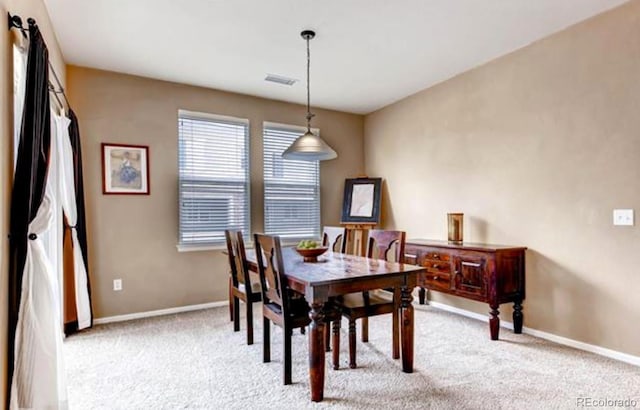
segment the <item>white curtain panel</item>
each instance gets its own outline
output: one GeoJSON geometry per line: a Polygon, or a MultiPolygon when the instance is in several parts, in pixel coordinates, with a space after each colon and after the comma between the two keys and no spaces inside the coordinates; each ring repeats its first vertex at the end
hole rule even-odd
{"type": "Polygon", "coordinates": [[[74,174],[73,152],[69,135],[69,130],[70,120],[66,117],[54,116],[54,120],[56,124],[56,132],[57,136],[56,140],[58,155],[58,162],[60,195],[59,196],[63,210],[71,229],[73,252],[75,278],[75,296],[78,319],[78,329],[83,329],[91,326],[91,313],[88,289],[87,271],[85,266],[81,248],[75,227],[77,222],[77,213],[74,174]]]}
{"type": "Polygon", "coordinates": [[[15,35],[13,47],[13,63],[14,81],[13,85],[14,97],[14,121],[13,144],[13,163],[15,168],[17,157],[18,146],[19,142],[24,104],[26,84],[26,68],[27,60],[28,40],[24,39],[21,35],[15,35]]]}
{"type": "Polygon", "coordinates": [[[15,355],[15,368],[11,388],[11,409],[68,409],[66,389],[65,372],[63,363],[61,319],[59,310],[58,283],[55,272],[51,265],[41,238],[51,225],[54,211],[50,196],[46,194],[34,220],[29,224],[29,236],[26,260],[23,277],[19,314],[16,332],[15,355]]]}

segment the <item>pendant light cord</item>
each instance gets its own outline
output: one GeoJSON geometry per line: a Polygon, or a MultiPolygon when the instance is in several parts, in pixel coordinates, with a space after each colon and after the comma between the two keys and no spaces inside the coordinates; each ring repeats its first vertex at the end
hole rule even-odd
{"type": "Polygon", "coordinates": [[[307,124],[308,132],[311,132],[311,120],[314,116],[310,110],[310,48],[309,44],[310,40],[309,36],[306,37],[307,49],[307,117],[306,115],[307,120],[307,124]]]}

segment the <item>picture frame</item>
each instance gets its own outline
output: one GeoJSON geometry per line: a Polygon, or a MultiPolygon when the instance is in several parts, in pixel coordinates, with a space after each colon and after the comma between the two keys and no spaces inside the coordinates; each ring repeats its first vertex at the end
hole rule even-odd
{"type": "Polygon", "coordinates": [[[344,196],[341,223],[344,224],[378,224],[380,220],[381,188],[382,182],[382,178],[354,178],[345,180],[344,196]]]}
{"type": "Polygon", "coordinates": [[[109,143],[101,143],[102,155],[102,172],[103,194],[128,195],[150,195],[149,172],[149,146],[109,143]]]}

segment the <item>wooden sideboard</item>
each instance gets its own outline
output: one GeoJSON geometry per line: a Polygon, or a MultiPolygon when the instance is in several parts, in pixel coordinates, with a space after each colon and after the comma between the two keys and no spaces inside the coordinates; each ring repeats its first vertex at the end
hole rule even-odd
{"type": "Polygon", "coordinates": [[[514,333],[521,333],[523,324],[522,302],[525,298],[525,247],[517,247],[471,243],[452,243],[444,241],[413,239],[406,242],[405,253],[405,262],[426,267],[426,272],[419,275],[418,284],[420,286],[419,303],[424,305],[426,294],[425,289],[437,291],[487,303],[490,307],[490,327],[491,339],[497,340],[499,335],[499,304],[514,302],[513,319],[514,333]]]}

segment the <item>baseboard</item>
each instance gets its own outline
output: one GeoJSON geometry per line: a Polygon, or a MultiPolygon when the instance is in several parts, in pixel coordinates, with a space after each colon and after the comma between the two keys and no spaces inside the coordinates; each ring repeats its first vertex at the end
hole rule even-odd
{"type": "Polygon", "coordinates": [[[94,319],[94,324],[103,324],[126,321],[159,316],[180,313],[206,309],[224,306],[228,306],[228,300],[201,304],[184,306],[136,313],[121,315],[99,318],[94,319]]]}
{"type": "MultiPolygon", "coordinates": [[[[523,333],[559,344],[596,354],[637,366],[640,366],[640,357],[590,344],[582,342],[524,326],[523,333]]],[[[435,308],[486,322],[489,320],[488,316],[477,313],[438,302],[433,301],[429,301],[429,305],[435,308]]],[[[501,327],[513,330],[513,323],[501,319],[500,323],[501,327]]]]}

